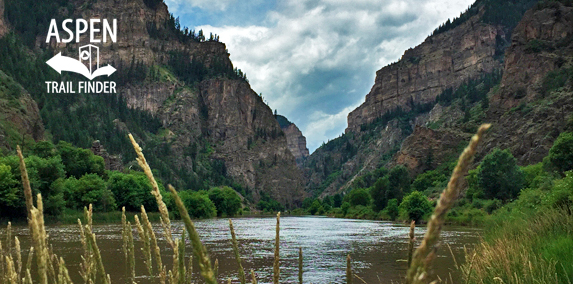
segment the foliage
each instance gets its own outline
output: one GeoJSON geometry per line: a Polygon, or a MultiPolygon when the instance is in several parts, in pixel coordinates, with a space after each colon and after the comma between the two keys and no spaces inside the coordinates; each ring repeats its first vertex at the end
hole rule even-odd
{"type": "Polygon", "coordinates": [[[203,191],[196,192],[189,190],[184,191],[180,191],[179,195],[188,212],[191,217],[198,218],[211,218],[217,216],[217,210],[215,205],[209,198],[207,192],[203,191]]]}
{"type": "Polygon", "coordinates": [[[390,199],[386,207],[386,213],[390,218],[390,220],[394,221],[399,215],[399,209],[398,200],[396,199],[390,199]]]}
{"type": "Polygon", "coordinates": [[[225,186],[223,187],[215,187],[209,190],[208,196],[211,201],[215,204],[217,211],[217,216],[226,216],[231,217],[236,215],[241,207],[241,200],[238,194],[230,187],[225,186]]]}
{"type": "Polygon", "coordinates": [[[369,206],[371,202],[371,198],[369,193],[367,189],[359,188],[351,190],[348,194],[345,195],[344,200],[350,202],[348,203],[352,206],[356,206],[360,205],[365,206],[369,206]]]}
{"type": "Polygon", "coordinates": [[[556,90],[565,86],[568,79],[573,85],[573,68],[559,68],[561,69],[554,70],[547,73],[543,79],[540,91],[542,95],[546,96],[552,92],[556,90]]]}
{"type": "Polygon", "coordinates": [[[321,204],[320,200],[316,199],[309,208],[308,211],[311,215],[314,215],[318,213],[321,208],[323,208],[321,204]]]}
{"type": "MultiPolygon", "coordinates": [[[[113,194],[116,200],[118,208],[125,207],[127,211],[140,211],[142,205],[149,211],[156,211],[157,209],[155,198],[151,193],[152,187],[144,173],[132,171],[131,173],[123,173],[116,171],[109,173],[109,178],[107,182],[107,187],[113,194]]],[[[163,185],[159,182],[160,190],[164,191],[163,185]]]]}
{"type": "Polygon", "coordinates": [[[557,168],[560,173],[573,169],[573,133],[569,132],[565,132],[560,134],[552,147],[549,152],[549,161],[557,168]]]}
{"type": "Polygon", "coordinates": [[[374,185],[370,189],[370,194],[372,198],[373,202],[373,206],[375,211],[379,211],[385,208],[389,199],[388,197],[394,195],[390,190],[395,189],[390,186],[390,182],[388,177],[384,177],[378,179],[374,185]]]}
{"type": "Polygon", "coordinates": [[[73,147],[71,144],[64,141],[60,141],[57,146],[57,149],[62,159],[67,175],[79,178],[84,175],[90,173],[101,175],[103,175],[105,168],[104,161],[102,157],[94,155],[90,150],[73,147]]]}
{"type": "Polygon", "coordinates": [[[463,83],[456,89],[448,88],[441,93],[436,97],[436,102],[444,106],[448,106],[456,99],[465,99],[466,104],[469,103],[474,103],[482,100],[487,99],[487,94],[490,90],[492,88],[500,82],[502,77],[502,72],[499,70],[495,70],[494,72],[485,74],[476,79],[471,79],[463,83]]]}
{"type": "Polygon", "coordinates": [[[437,186],[448,179],[444,174],[436,170],[430,170],[418,175],[412,183],[412,190],[418,191],[422,192],[431,187],[437,186]]]}
{"type": "Polygon", "coordinates": [[[115,210],[117,208],[113,194],[105,185],[105,181],[99,176],[95,174],[87,174],[78,179],[72,177],[65,179],[59,179],[54,182],[53,188],[63,192],[66,197],[66,203],[67,207],[79,210],[92,204],[99,211],[107,212],[115,210]]]}
{"type": "Polygon", "coordinates": [[[477,178],[479,185],[483,190],[486,198],[491,199],[496,198],[505,201],[511,200],[517,196],[524,185],[524,176],[522,170],[518,167],[515,159],[509,150],[501,150],[497,148],[483,158],[477,178]]]}
{"type": "Polygon", "coordinates": [[[4,13],[12,28],[20,34],[25,43],[29,47],[34,47],[36,40],[36,36],[40,34],[44,34],[48,31],[50,19],[55,18],[58,23],[72,15],[73,9],[73,4],[65,0],[46,1],[26,0],[7,0],[5,3],[5,8],[4,13]],[[62,7],[65,8],[66,14],[60,13],[62,7]]]}
{"type": "Polygon", "coordinates": [[[277,201],[273,199],[265,192],[260,192],[261,198],[260,196],[260,200],[257,204],[257,208],[262,211],[271,212],[284,211],[285,209],[283,205],[277,201]]]}
{"type": "Polygon", "coordinates": [[[431,213],[432,207],[429,201],[426,196],[421,193],[417,191],[414,191],[405,197],[400,205],[400,209],[404,212],[409,220],[413,220],[417,222],[421,220],[426,216],[431,213]]]}
{"type": "Polygon", "coordinates": [[[22,196],[23,191],[19,187],[19,183],[16,179],[12,173],[12,168],[8,165],[0,164],[0,216],[17,216],[25,212],[25,209],[22,196]]]}

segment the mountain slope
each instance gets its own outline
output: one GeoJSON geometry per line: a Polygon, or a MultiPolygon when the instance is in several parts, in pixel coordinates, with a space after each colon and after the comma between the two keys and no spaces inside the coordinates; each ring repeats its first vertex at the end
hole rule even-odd
{"type": "Polygon", "coordinates": [[[8,0],[5,13],[13,26],[16,40],[0,39],[9,50],[30,48],[35,55],[24,62],[29,75],[21,74],[7,62],[0,64],[0,69],[9,69],[9,73],[19,74],[15,78],[31,93],[40,106],[43,120],[54,141],[67,140],[78,146],[89,148],[94,140],[99,140],[111,154],[121,155],[124,162],[133,165],[133,152],[126,137],[127,132],[132,132],[143,147],[150,164],[164,182],[172,183],[179,189],[205,189],[211,186],[229,185],[256,203],[263,191],[287,206],[297,205],[302,199],[302,181],[293,156],[288,150],[286,138],[270,109],[250,87],[245,75],[239,69],[234,69],[225,46],[215,36],[207,37],[200,33],[180,27],[179,20],[170,15],[163,1],[57,1],[34,5],[31,0],[22,1],[8,0]],[[88,43],[89,36],[82,36],[79,43],[45,43],[47,28],[46,18],[42,16],[46,11],[56,18],[105,18],[118,20],[118,40],[100,45],[100,63],[113,65],[118,70],[110,78],[118,83],[118,96],[77,94],[73,96],[46,94],[43,86],[46,79],[76,81],[81,79],[68,73],[60,76],[43,62],[54,54],[77,54],[78,47],[88,43]],[[20,20],[23,14],[35,15],[37,24],[33,28],[25,21],[20,20]],[[30,36],[31,29],[38,33],[30,36]]]}
{"type": "Polygon", "coordinates": [[[560,80],[558,92],[548,91],[547,81],[557,73],[566,73],[571,63],[569,44],[570,31],[569,8],[554,1],[549,4],[539,4],[523,15],[536,1],[485,1],[478,1],[457,20],[449,21],[438,29],[420,45],[405,52],[401,60],[378,71],[374,85],[361,106],[349,114],[346,133],[319,148],[308,159],[304,165],[308,191],[313,195],[324,196],[347,190],[359,178],[380,167],[392,167],[401,163],[409,168],[411,177],[440,165],[446,166],[459,153],[467,139],[480,123],[491,122],[494,126],[487,142],[477,155],[478,160],[494,147],[510,148],[521,164],[537,163],[545,155],[559,132],[564,131],[571,109],[570,94],[566,86],[567,78],[560,80]],[[516,7],[505,15],[507,4],[516,7]],[[548,121],[540,121],[539,117],[547,117],[548,121]],[[543,52],[536,50],[548,46],[543,52]],[[524,52],[533,48],[536,52],[524,52]],[[552,94],[550,98],[542,94],[552,94]]]}

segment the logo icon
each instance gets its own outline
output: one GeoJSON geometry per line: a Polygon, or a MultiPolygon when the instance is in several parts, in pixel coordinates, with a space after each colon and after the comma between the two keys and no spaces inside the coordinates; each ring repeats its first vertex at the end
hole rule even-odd
{"type": "Polygon", "coordinates": [[[90,80],[99,76],[107,75],[108,76],[112,75],[117,70],[109,64],[100,68],[99,63],[99,47],[90,44],[79,47],[79,60],[66,56],[62,56],[60,52],[49,60],[46,63],[60,74],[64,71],[72,72],[80,74],[90,80]],[[95,71],[93,69],[95,63],[95,71]]]}

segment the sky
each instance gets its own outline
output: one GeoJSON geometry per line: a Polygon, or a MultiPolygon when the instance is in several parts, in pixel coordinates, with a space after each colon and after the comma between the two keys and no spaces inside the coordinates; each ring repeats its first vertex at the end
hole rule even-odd
{"type": "Polygon", "coordinates": [[[311,153],[322,144],[341,135],[347,125],[347,115],[362,103],[373,85],[376,71],[400,58],[407,49],[422,43],[433,30],[449,18],[457,17],[472,4],[474,0],[244,0],[165,0],[170,12],[180,19],[181,25],[197,30],[202,29],[208,36],[211,32],[218,35],[229,51],[233,65],[245,72],[253,90],[261,94],[271,109],[286,117],[297,125],[307,139],[307,146],[311,153]]]}

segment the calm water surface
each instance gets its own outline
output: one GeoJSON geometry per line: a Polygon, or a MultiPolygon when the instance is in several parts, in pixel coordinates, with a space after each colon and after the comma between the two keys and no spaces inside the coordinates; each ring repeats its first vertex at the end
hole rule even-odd
{"type": "MultiPolygon", "coordinates": [[[[407,256],[408,226],[389,222],[341,219],[320,217],[281,217],[281,283],[298,283],[298,248],[302,247],[304,258],[304,283],[345,283],[346,254],[351,254],[354,272],[369,284],[399,282],[405,274],[406,265],[403,261],[407,256]]],[[[272,283],[272,271],[276,218],[234,218],[233,221],[245,270],[254,269],[260,283],[272,283]]],[[[235,281],[237,266],[233,256],[227,219],[212,219],[194,222],[213,260],[219,259],[219,278],[222,282],[231,276],[235,281]]],[[[479,240],[480,230],[464,227],[446,227],[442,235],[442,243],[435,265],[435,271],[442,279],[450,277],[450,272],[454,280],[459,279],[459,274],[454,269],[454,261],[445,243],[450,245],[458,262],[463,260],[463,247],[471,247],[479,240]]],[[[126,263],[122,252],[121,225],[115,224],[94,225],[94,229],[107,273],[110,274],[113,283],[125,283],[126,263]]],[[[75,283],[81,283],[78,271],[82,251],[77,225],[47,226],[50,241],[56,254],[64,258],[75,283]]],[[[142,245],[134,229],[134,235],[136,242],[136,283],[158,283],[157,279],[144,276],[146,271],[141,250],[142,245]]],[[[172,262],[172,252],[162,237],[160,224],[154,224],[162,252],[164,265],[170,266],[172,262]]],[[[19,236],[26,254],[30,245],[28,228],[24,226],[14,227],[14,235],[19,236]]],[[[173,223],[174,236],[179,237],[184,227],[183,223],[177,221],[173,223]]],[[[416,229],[416,236],[418,240],[422,239],[425,228],[421,227],[416,229]]],[[[194,266],[195,278],[199,279],[197,262],[194,266]]],[[[187,256],[191,253],[190,241],[187,241],[187,256]]]]}

